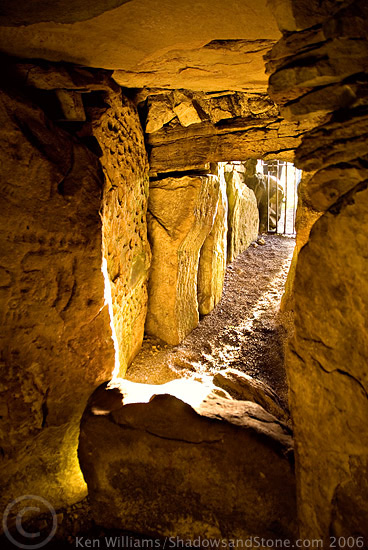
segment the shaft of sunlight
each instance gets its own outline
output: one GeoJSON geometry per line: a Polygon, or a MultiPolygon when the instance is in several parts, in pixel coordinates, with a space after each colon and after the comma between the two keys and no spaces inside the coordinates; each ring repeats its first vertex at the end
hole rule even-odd
{"type": "Polygon", "coordinates": [[[101,269],[104,277],[104,291],[105,305],[108,305],[108,308],[110,319],[111,334],[114,346],[115,354],[115,360],[114,369],[112,375],[112,380],[116,379],[119,375],[120,367],[119,350],[119,346],[118,342],[115,328],[114,323],[114,319],[112,297],[111,286],[110,279],[108,273],[107,261],[105,257],[103,257],[101,269]]]}

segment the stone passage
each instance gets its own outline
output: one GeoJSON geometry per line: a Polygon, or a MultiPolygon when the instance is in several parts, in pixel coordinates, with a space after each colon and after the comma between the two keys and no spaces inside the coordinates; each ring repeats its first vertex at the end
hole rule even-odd
{"type": "MultiPolygon", "coordinates": [[[[216,308],[203,318],[197,327],[176,347],[165,345],[150,337],[144,339],[142,349],[129,368],[126,375],[131,381],[159,384],[181,376],[191,376],[194,371],[198,373],[212,373],[221,371],[228,367],[241,371],[267,383],[274,389],[284,406],[287,406],[287,386],[284,368],[283,340],[286,335],[279,312],[280,302],[294,249],[294,240],[283,236],[269,235],[263,238],[264,245],[251,246],[227,267],[224,282],[224,288],[221,299],[216,308]]],[[[249,396],[242,395],[241,399],[248,400],[249,396]]],[[[262,400],[261,405],[268,410],[262,400]]]]}
{"type": "Polygon", "coordinates": [[[232,164],[213,166],[218,175],[188,175],[152,180],[150,186],[148,225],[149,238],[152,249],[152,262],[149,280],[149,297],[146,330],[147,334],[157,337],[169,344],[178,344],[197,326],[200,314],[208,314],[221,298],[226,266],[226,262],[231,262],[258,237],[259,213],[254,192],[245,185],[243,174],[240,175],[232,164]]]}
{"type": "MultiPolygon", "coordinates": [[[[151,535],[170,536],[193,540],[197,537],[209,539],[246,539],[251,536],[293,539],[296,534],[296,516],[292,440],[287,427],[255,403],[225,399],[211,394],[193,408],[176,397],[166,394],[155,396],[147,403],[137,396],[140,402],[124,405],[124,398],[130,398],[124,387],[120,390],[117,386],[113,389],[99,388],[92,397],[82,421],[79,451],[80,462],[88,487],[93,516],[97,523],[107,528],[123,529],[151,535]]],[[[198,383],[187,381],[182,394],[192,396],[198,383]]]]}

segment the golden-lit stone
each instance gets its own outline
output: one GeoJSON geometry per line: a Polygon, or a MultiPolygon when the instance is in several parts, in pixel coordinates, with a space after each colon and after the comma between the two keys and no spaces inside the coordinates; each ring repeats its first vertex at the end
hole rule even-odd
{"type": "Polygon", "coordinates": [[[235,369],[229,368],[215,374],[213,378],[213,383],[227,392],[235,399],[246,401],[251,401],[260,405],[268,412],[277,418],[283,421],[287,421],[289,417],[287,413],[282,409],[277,395],[269,386],[260,380],[235,369]]]}
{"type": "Polygon", "coordinates": [[[314,173],[303,172],[301,180],[298,187],[298,202],[295,221],[296,237],[295,246],[291,263],[281,303],[281,310],[285,312],[294,310],[294,292],[293,288],[298,256],[300,250],[308,241],[311,230],[314,224],[319,218],[323,212],[314,208],[311,203],[310,193],[311,185],[311,180],[313,180],[314,173]]]}
{"type": "Polygon", "coordinates": [[[273,115],[269,118],[250,117],[244,118],[235,117],[222,120],[217,125],[210,122],[204,122],[186,127],[171,125],[148,135],[147,142],[150,148],[150,171],[152,175],[159,173],[200,169],[208,162],[225,162],[251,158],[256,159],[278,159],[293,162],[294,158],[294,150],[301,144],[301,134],[311,128],[309,121],[295,122],[288,122],[273,115]]]}
{"type": "Polygon", "coordinates": [[[148,113],[146,119],[145,132],[150,133],[154,132],[162,128],[166,124],[172,120],[176,115],[172,108],[172,102],[169,100],[172,99],[163,94],[153,96],[148,99],[148,106],[147,104],[148,113]]]}
{"type": "Polygon", "coordinates": [[[104,303],[104,283],[101,267],[102,226],[99,213],[103,183],[98,160],[87,148],[51,123],[34,103],[19,95],[0,92],[0,133],[3,159],[1,165],[1,285],[0,292],[1,328],[1,401],[4,405],[1,417],[1,509],[15,498],[28,493],[45,497],[55,508],[80,499],[85,495],[86,487],[80,472],[76,453],[80,418],[88,397],[95,387],[111,376],[114,366],[114,351],[107,307],[104,303]]]}
{"type": "Polygon", "coordinates": [[[17,26],[3,26],[0,33],[0,50],[14,56],[55,61],[66,61],[80,65],[116,70],[114,77],[121,86],[130,88],[163,87],[176,89],[219,90],[237,89],[265,91],[267,80],[264,70],[263,56],[280,36],[276,23],[264,0],[229,0],[226,4],[221,0],[187,1],[167,0],[159,2],[152,0],[127,1],[109,0],[90,3],[84,2],[83,10],[78,10],[77,0],[72,3],[61,0],[57,3],[43,2],[44,6],[35,14],[34,4],[20,0],[15,8],[8,6],[8,18],[2,16],[1,23],[7,25],[7,20],[17,19],[24,22],[17,26]]]}
{"type": "MultiPolygon", "coordinates": [[[[339,515],[339,508],[344,504],[335,500],[335,494],[341,493],[343,487],[353,483],[366,471],[368,439],[367,419],[368,414],[366,357],[368,353],[368,338],[365,326],[368,313],[367,263],[366,252],[368,244],[366,235],[360,232],[359,228],[368,222],[368,190],[355,190],[314,224],[309,241],[299,253],[294,287],[295,299],[295,335],[288,353],[288,374],[290,382],[290,395],[297,446],[300,501],[300,514],[302,525],[302,535],[324,537],[331,532],[331,515],[339,515]]],[[[368,512],[363,485],[355,490],[360,504],[354,510],[366,520],[360,524],[358,533],[367,536],[368,512]]],[[[354,514],[350,514],[343,532],[348,532],[348,526],[354,524],[354,514]]]]}
{"type": "Polygon", "coordinates": [[[120,370],[118,374],[123,376],[129,364],[139,350],[143,339],[144,326],[147,309],[147,281],[150,262],[150,250],[147,238],[146,216],[148,193],[148,163],[143,134],[138,115],[134,105],[126,98],[122,96],[117,86],[104,96],[105,107],[104,111],[88,111],[92,119],[92,135],[96,137],[103,153],[100,159],[105,175],[105,183],[103,195],[102,221],[103,231],[103,254],[107,261],[107,270],[110,277],[115,329],[119,347],[120,370]]]}
{"type": "Polygon", "coordinates": [[[366,323],[368,312],[367,261],[367,240],[364,228],[368,220],[368,199],[366,165],[366,140],[367,97],[366,80],[368,46],[365,21],[367,3],[361,0],[355,0],[334,13],[340,7],[337,2],[320,27],[285,36],[270,54],[269,69],[272,73],[269,90],[272,98],[286,105],[283,113],[290,117],[313,114],[318,110],[333,114],[315,121],[316,128],[304,136],[295,156],[297,166],[312,173],[302,181],[297,218],[297,261],[293,266],[295,277],[293,288],[295,325],[294,335],[287,348],[287,362],[290,402],[296,445],[296,465],[300,538],[321,539],[328,547],[333,537],[349,537],[354,532],[354,541],[363,546],[367,536],[368,514],[367,500],[368,388],[367,360],[368,350],[366,323]]]}

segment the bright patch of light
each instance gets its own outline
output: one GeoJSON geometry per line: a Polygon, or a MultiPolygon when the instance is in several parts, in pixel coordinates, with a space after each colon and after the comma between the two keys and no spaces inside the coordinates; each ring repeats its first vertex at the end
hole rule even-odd
{"type": "Polygon", "coordinates": [[[193,379],[186,379],[182,378],[173,380],[164,384],[157,385],[153,384],[146,384],[133,382],[126,379],[117,378],[109,383],[108,389],[118,388],[123,396],[123,405],[135,403],[148,403],[154,395],[169,394],[192,406],[194,408],[198,408],[215,387],[208,376],[208,380],[199,382],[193,379]]]}
{"type": "Polygon", "coordinates": [[[112,339],[114,344],[115,356],[115,364],[114,369],[112,375],[112,380],[118,377],[120,369],[119,351],[119,347],[114,324],[113,309],[112,298],[111,285],[108,273],[107,265],[107,261],[105,257],[103,257],[101,270],[104,276],[104,291],[105,305],[108,305],[108,309],[110,318],[110,324],[112,335],[112,339]]]}

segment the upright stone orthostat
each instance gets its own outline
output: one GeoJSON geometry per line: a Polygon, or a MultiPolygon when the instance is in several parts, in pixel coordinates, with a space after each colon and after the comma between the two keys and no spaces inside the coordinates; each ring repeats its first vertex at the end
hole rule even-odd
{"type": "Polygon", "coordinates": [[[259,222],[259,214],[256,197],[253,191],[246,186],[241,175],[233,168],[229,167],[225,167],[225,178],[227,187],[228,205],[228,236],[227,259],[228,263],[232,262],[239,254],[247,249],[252,241],[256,240],[258,236],[259,222]]]}
{"type": "Polygon", "coordinates": [[[147,309],[147,281],[150,262],[150,249],[147,238],[146,216],[148,193],[148,162],[144,142],[144,138],[137,111],[132,103],[122,95],[120,89],[116,87],[105,94],[105,109],[87,110],[92,119],[92,133],[97,138],[103,154],[100,160],[105,174],[102,215],[103,227],[103,250],[110,280],[114,315],[114,322],[119,349],[120,370],[117,374],[124,376],[126,369],[139,350],[143,339],[144,326],[147,309]]]}
{"type": "Polygon", "coordinates": [[[152,262],[149,281],[149,296],[146,331],[170,344],[178,344],[198,323],[199,319],[197,295],[197,276],[200,250],[213,225],[219,194],[219,182],[217,176],[184,176],[180,178],[168,178],[151,182],[150,188],[148,220],[149,237],[152,248],[152,262]]]}
{"type": "Polygon", "coordinates": [[[368,46],[366,21],[368,10],[366,2],[357,0],[344,4],[324,2],[315,5],[315,9],[298,9],[300,3],[290,0],[289,5],[294,18],[288,19],[280,12],[280,24],[284,29],[301,31],[287,34],[271,51],[268,68],[271,73],[269,92],[281,107],[281,113],[290,119],[314,121],[315,128],[304,135],[295,156],[295,165],[309,173],[301,188],[304,217],[304,225],[299,211],[297,248],[303,245],[298,254],[294,283],[295,333],[288,346],[287,363],[291,412],[293,420],[296,446],[296,468],[301,539],[323,539],[325,546],[333,546],[336,536],[341,546],[347,543],[365,547],[368,535],[368,423],[368,341],[366,323],[368,316],[367,254],[368,242],[366,228],[368,219],[367,127],[368,115],[366,83],[368,68],[368,46]]]}
{"type": "Polygon", "coordinates": [[[228,207],[226,189],[226,183],[222,173],[219,179],[220,189],[216,214],[213,226],[201,249],[198,274],[198,294],[199,314],[205,315],[211,312],[216,305],[221,299],[226,268],[227,246],[227,223],[228,207]]]}

